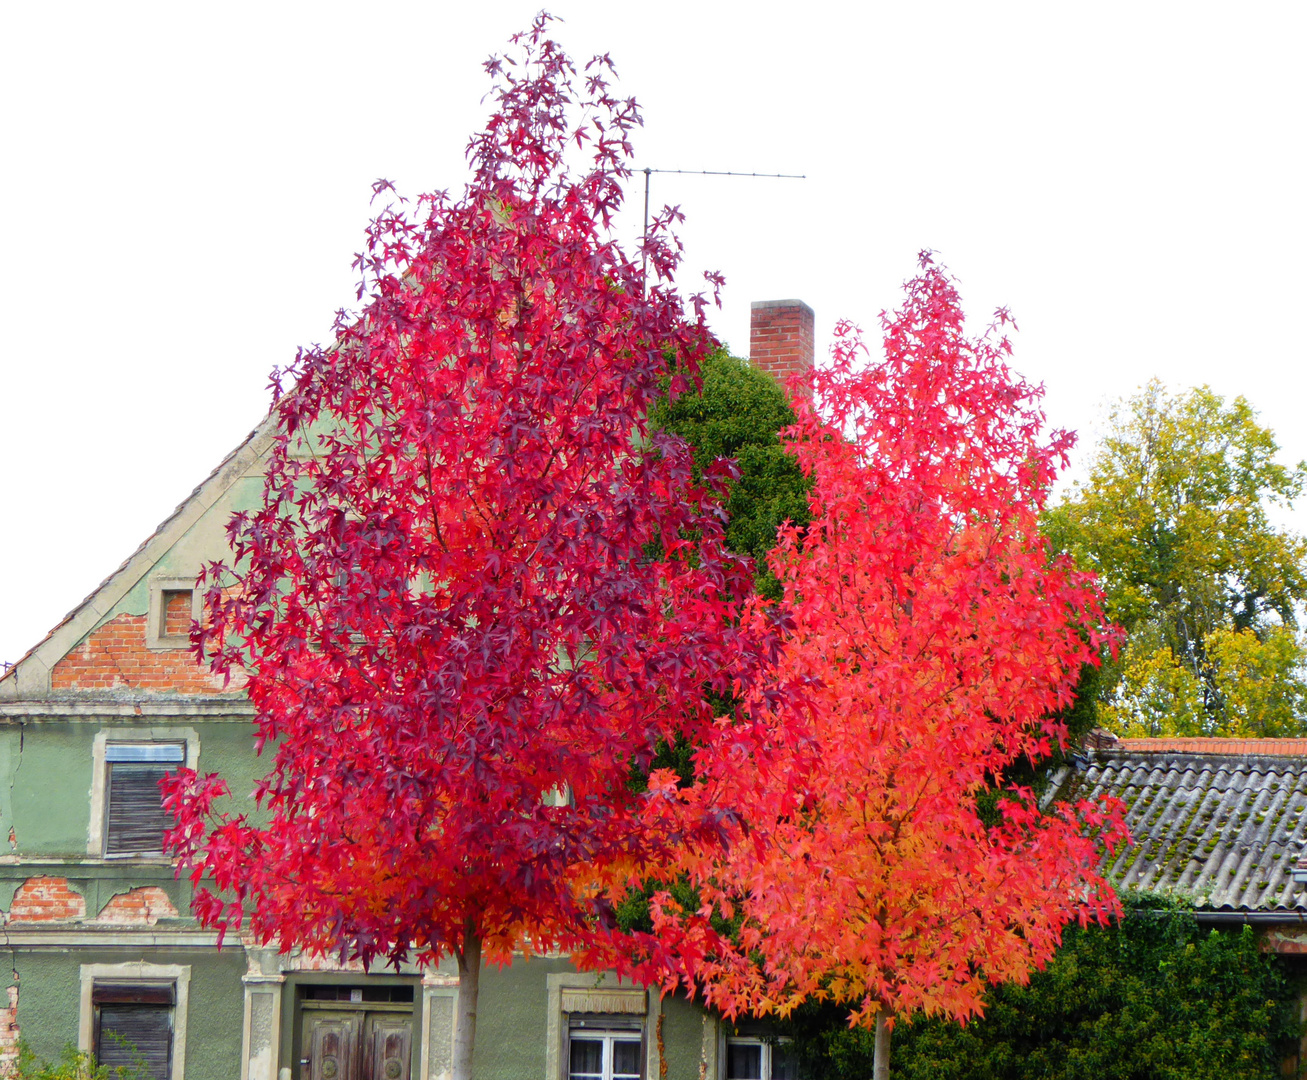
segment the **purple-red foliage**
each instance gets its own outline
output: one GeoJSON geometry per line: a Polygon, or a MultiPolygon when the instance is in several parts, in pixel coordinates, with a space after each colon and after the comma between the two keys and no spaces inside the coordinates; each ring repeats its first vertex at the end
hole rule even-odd
{"type": "Polygon", "coordinates": [[[606,233],[628,173],[636,104],[611,96],[607,57],[577,73],[539,17],[514,59],[492,59],[494,115],[468,148],[474,176],[462,198],[424,196],[414,217],[399,203],[379,214],[358,267],[374,283],[362,314],[339,321],[335,344],[300,355],[291,390],[273,404],[278,433],[268,459],[263,505],[231,521],[232,562],[206,568],[206,623],[196,645],[220,672],[245,671],[261,746],[273,754],[272,772],[258,785],[261,818],[216,814],[221,779],[183,774],[168,796],[179,822],[171,843],[198,886],[194,908],[206,924],[291,946],[371,960],[458,954],[472,936],[501,963],[513,952],[573,947],[607,918],[592,883],[603,872],[658,864],[684,832],[643,818],[628,777],[650,763],[659,740],[700,739],[711,720],[704,688],[728,689],[740,669],[737,598],[748,586],[747,571],[722,549],[722,511],[712,495],[694,486],[686,446],[648,428],[646,416],[675,362],[674,393],[713,345],[697,295],[690,318],[670,282],[679,257],[669,210],[657,216],[641,250],[629,256],[606,233]],[[587,160],[574,176],[567,157],[587,160]]]}

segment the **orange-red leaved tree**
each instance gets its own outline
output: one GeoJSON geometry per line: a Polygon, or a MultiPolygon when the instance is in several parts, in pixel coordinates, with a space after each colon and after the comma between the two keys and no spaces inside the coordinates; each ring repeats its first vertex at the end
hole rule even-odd
{"type": "MultiPolygon", "coordinates": [[[[852,1022],[867,1024],[916,1009],[964,1018],[978,1013],[986,985],[1020,979],[1051,956],[1069,919],[1101,921],[1119,910],[1113,892],[1097,870],[1100,847],[1125,838],[1118,806],[1039,806],[1034,792],[1004,782],[1014,762],[1043,759],[1066,733],[1055,717],[1069,702],[1078,671],[1113,643],[1093,581],[1049,553],[1037,517],[1072,438],[1043,432],[1038,391],[1007,368],[1006,313],[980,338],[967,336],[955,283],[926,254],[900,311],[884,318],[884,357],[873,364],[852,327],[840,326],[831,366],[815,375],[816,408],[800,394],[788,443],[812,481],[810,526],[783,530],[771,564],[784,586],[785,637],[763,688],[750,695],[740,717],[721,721],[695,757],[697,784],[677,791],[669,774],[655,775],[659,812],[674,816],[689,807],[732,807],[739,818],[734,840],[727,848],[686,846],[679,868],[698,892],[700,908],[657,896],[646,969],[683,983],[726,1013],[784,1012],[811,996],[849,1004],[852,1022]]],[[[776,619],[760,605],[753,617],[776,619]]]]}

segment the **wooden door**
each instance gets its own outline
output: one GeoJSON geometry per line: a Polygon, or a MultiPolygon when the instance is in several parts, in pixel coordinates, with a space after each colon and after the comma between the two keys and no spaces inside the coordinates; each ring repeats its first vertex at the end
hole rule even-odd
{"type": "Polygon", "coordinates": [[[364,1038],[366,1048],[363,1080],[409,1080],[411,1067],[412,1014],[408,1013],[370,1013],[366,1020],[364,1038]]]}
{"type": "Polygon", "coordinates": [[[361,1061],[363,1014],[357,1011],[341,1012],[306,1011],[303,1027],[304,1062],[301,1069],[301,1080],[362,1080],[360,1065],[361,1061]]]}

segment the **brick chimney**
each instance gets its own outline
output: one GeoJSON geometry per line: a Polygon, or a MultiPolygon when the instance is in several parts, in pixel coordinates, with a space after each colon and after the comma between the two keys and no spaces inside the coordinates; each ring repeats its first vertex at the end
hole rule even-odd
{"type": "Polygon", "coordinates": [[[771,375],[784,386],[787,378],[794,373],[805,374],[812,369],[814,361],[814,312],[807,304],[795,299],[753,302],[751,307],[750,358],[751,365],[771,375]]]}

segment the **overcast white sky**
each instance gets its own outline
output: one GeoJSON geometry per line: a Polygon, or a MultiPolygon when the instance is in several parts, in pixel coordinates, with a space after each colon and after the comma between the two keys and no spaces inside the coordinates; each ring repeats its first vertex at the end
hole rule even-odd
{"type": "MultiPolygon", "coordinates": [[[[1306,457],[1303,297],[1307,5],[1300,3],[924,3],[804,4],[556,0],[557,37],[576,59],[606,50],[645,111],[636,167],[806,173],[806,181],[654,176],[653,200],[683,206],[688,286],[708,267],[728,278],[718,335],[745,351],[750,300],[800,297],[816,308],[821,346],[840,316],[872,329],[926,246],[955,272],[976,321],[1006,303],[1020,322],[1015,366],[1047,387],[1048,417],[1091,443],[1104,406],[1155,374],[1176,388],[1200,383],[1251,399],[1293,460],[1306,457]]],[[[127,3],[5,4],[0,15],[0,317],[0,660],[16,660],[144,539],[264,414],[267,372],[328,333],[334,310],[352,301],[351,259],[361,242],[371,181],[386,176],[407,193],[463,187],[465,143],[485,116],[483,59],[529,22],[538,3],[356,3],[127,3]]],[[[628,231],[638,234],[639,187],[628,231]]]]}

